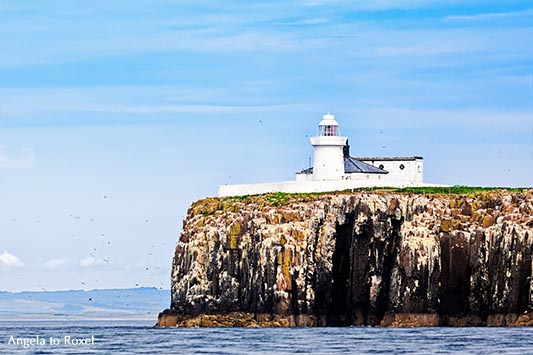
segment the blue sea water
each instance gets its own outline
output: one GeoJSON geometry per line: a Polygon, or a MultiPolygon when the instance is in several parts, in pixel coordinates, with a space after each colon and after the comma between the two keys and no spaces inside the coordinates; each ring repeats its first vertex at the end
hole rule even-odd
{"type": "Polygon", "coordinates": [[[130,321],[63,320],[47,321],[32,320],[14,321],[1,320],[0,325],[0,354],[263,354],[463,354],[533,354],[533,328],[418,328],[402,329],[359,327],[343,328],[258,329],[207,329],[203,328],[191,329],[152,329],[153,321],[148,320],[130,321]],[[35,339],[36,335],[45,344],[28,346],[12,344],[9,339],[35,339]],[[78,338],[94,338],[94,344],[64,344],[64,336],[71,337],[71,342],[78,338]],[[50,345],[50,336],[53,342],[59,341],[59,345],[50,345]]]}

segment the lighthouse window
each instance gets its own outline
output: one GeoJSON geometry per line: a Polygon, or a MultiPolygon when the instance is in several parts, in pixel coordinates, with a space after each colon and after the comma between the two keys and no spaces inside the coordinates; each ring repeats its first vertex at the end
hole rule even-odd
{"type": "Polygon", "coordinates": [[[402,164],[398,167],[402,170],[406,169],[404,168],[406,167],[402,164]]]}
{"type": "Polygon", "coordinates": [[[318,126],[318,135],[323,136],[329,137],[333,137],[340,136],[340,131],[338,126],[318,126]]]}
{"type": "Polygon", "coordinates": [[[337,126],[319,126],[319,135],[322,136],[338,136],[339,134],[339,130],[337,126]]]}

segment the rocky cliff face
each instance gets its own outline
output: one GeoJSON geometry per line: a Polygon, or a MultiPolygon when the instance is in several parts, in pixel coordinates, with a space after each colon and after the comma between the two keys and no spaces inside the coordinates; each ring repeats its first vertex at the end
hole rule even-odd
{"type": "Polygon", "coordinates": [[[176,249],[172,273],[172,297],[170,309],[159,315],[159,326],[337,326],[360,325],[402,326],[471,325],[533,325],[533,294],[532,265],[533,233],[533,190],[516,193],[501,191],[462,195],[432,195],[362,192],[313,195],[289,195],[275,194],[229,199],[207,199],[196,202],[188,212],[176,249]]]}

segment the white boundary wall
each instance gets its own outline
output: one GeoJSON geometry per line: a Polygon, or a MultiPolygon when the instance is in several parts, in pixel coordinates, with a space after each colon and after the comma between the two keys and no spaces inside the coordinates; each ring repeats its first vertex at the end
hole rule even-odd
{"type": "Polygon", "coordinates": [[[290,181],[273,183],[253,184],[229,185],[221,185],[219,188],[219,197],[252,195],[266,193],[280,192],[291,193],[307,193],[318,192],[339,191],[359,188],[372,187],[399,187],[434,186],[445,186],[436,184],[416,183],[410,182],[406,180],[402,181],[378,180],[369,178],[368,180],[352,180],[330,181],[290,181]]]}

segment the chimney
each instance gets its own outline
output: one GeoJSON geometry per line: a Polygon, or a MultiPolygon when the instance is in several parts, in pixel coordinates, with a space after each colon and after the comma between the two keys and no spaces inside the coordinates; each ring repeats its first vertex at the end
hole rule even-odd
{"type": "Polygon", "coordinates": [[[350,155],[350,146],[348,141],[347,139],[346,144],[343,148],[343,156],[345,157],[349,157],[350,155]]]}

